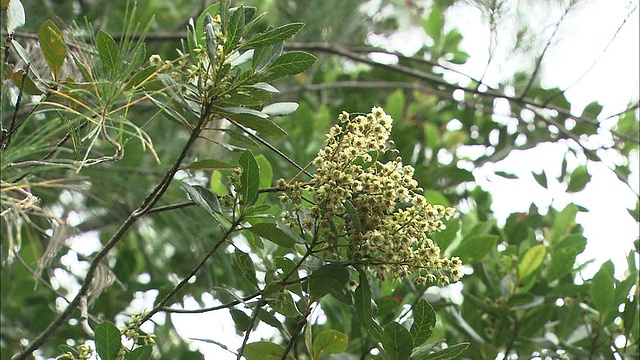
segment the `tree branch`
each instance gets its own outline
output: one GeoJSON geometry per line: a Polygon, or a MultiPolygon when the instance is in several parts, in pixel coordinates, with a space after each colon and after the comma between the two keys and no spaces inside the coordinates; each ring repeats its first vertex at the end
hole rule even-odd
{"type": "Polygon", "coordinates": [[[87,295],[100,262],[109,252],[124,236],[129,229],[137,220],[148,212],[151,208],[167,190],[175,174],[178,170],[189,149],[198,137],[202,126],[209,115],[209,108],[207,107],[202,113],[198,123],[192,132],[182,151],[172,166],[163,178],[144,200],[138,208],[131,212],[127,218],[107,242],[101,250],[96,254],[91,263],[81,287],[78,293],[65,309],[36,338],[23,350],[13,358],[20,360],[25,359],[45,343],[48,338],[52,336],[57,329],[63,324],[79,306],[81,298],[87,295]]]}

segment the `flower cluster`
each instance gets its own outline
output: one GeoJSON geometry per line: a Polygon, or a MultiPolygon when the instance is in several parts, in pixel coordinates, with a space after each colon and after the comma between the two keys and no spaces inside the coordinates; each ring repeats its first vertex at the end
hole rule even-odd
{"type": "Polygon", "coordinates": [[[344,111],[339,117],[340,123],[333,126],[327,136],[327,146],[320,151],[313,162],[317,167],[316,174],[307,189],[314,191],[314,204],[311,209],[311,216],[319,221],[318,230],[326,241],[326,253],[360,263],[374,271],[377,277],[399,279],[417,274],[416,282],[445,284],[457,281],[461,277],[460,258],[445,259],[440,257],[440,249],[427,235],[445,229],[443,219],[448,219],[454,214],[454,209],[428,203],[414,177],[414,167],[403,164],[400,157],[386,163],[376,160],[389,149],[389,138],[392,127],[392,119],[380,108],[375,107],[369,114],[352,117],[344,111]]]}

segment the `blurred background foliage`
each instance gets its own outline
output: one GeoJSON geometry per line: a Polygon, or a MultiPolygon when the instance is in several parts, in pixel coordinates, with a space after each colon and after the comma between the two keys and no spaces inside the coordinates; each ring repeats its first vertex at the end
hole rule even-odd
{"type": "MultiPolygon", "coordinates": [[[[274,83],[280,91],[273,100],[299,102],[299,110],[278,120],[289,136],[268,138],[268,142],[300,164],[308,164],[323,145],[325,133],[341,111],[364,112],[380,104],[395,120],[392,137],[400,154],[416,168],[416,177],[430,202],[459,208],[460,216],[448,222],[448,230],[433,237],[446,254],[461,256],[468,274],[458,283],[443,289],[419,287],[408,281],[400,283],[374,282],[373,294],[381,324],[403,315],[405,306],[427,298],[439,315],[431,342],[449,344],[467,341],[471,343],[463,358],[638,358],[638,245],[620,250],[628,253],[627,264],[604,263],[590,280],[580,274],[587,264],[575,261],[587,244],[575,215],[585,209],[573,204],[540,212],[533,203],[527,213],[514,213],[501,222],[492,215],[492,196],[476,184],[473,169],[505,159],[513,150],[526,150],[547,142],[566,144],[568,158],[579,159],[579,166],[572,168],[564,160],[558,182],[565,184],[567,192],[578,193],[592,180],[585,163],[602,161],[603,152],[613,152],[625,159],[612,165],[619,181],[627,183],[638,152],[638,105],[620,114],[611,130],[602,126],[597,98],[576,116],[562,89],[545,88],[539,82],[540,59],[547,41],[527,41],[526,13],[511,32],[518,40],[513,52],[529,60],[504,75],[501,84],[487,87],[482,80],[455,75],[469,56],[461,46],[462,33],[448,25],[447,10],[453,6],[474,6],[482,9],[490,26],[499,24],[501,5],[512,1],[375,1],[353,0],[299,1],[249,0],[242,2],[267,13],[252,31],[297,21],[307,24],[285,48],[312,52],[319,60],[310,71],[274,83]],[[408,27],[422,27],[431,41],[410,54],[393,53],[371,39],[388,37],[408,27]],[[592,136],[604,133],[608,141],[585,145],[592,136]]],[[[32,191],[40,198],[40,207],[73,225],[63,235],[92,234],[105,242],[158,180],[188,137],[147,102],[130,108],[127,118],[148,133],[160,162],[137,140],[126,141],[123,160],[76,171],[62,168],[43,169],[37,180],[60,179],[60,185],[43,183],[32,191]]],[[[65,242],[41,276],[56,292],[36,282],[32,270],[37,268],[54,226],[46,217],[30,216],[31,221],[9,237],[14,226],[3,220],[2,245],[2,317],[1,358],[8,358],[52,321],[65,296],[70,296],[96,248],[89,235],[65,242]],[[8,259],[10,237],[21,244],[15,259],[8,259]]],[[[189,207],[150,215],[139,223],[107,258],[117,281],[102,293],[89,312],[100,319],[117,319],[129,309],[133,299],[156,288],[161,298],[205,253],[219,230],[199,208],[189,207]]],[[[127,0],[24,1],[28,21],[14,38],[33,54],[39,48],[33,36],[44,21],[51,18],[65,34],[87,29],[85,23],[116,36],[123,30],[127,0]]],[[[151,24],[145,43],[147,55],[158,54],[164,59],[174,59],[189,18],[196,18],[209,1],[138,1],[138,21],[151,24]]],[[[209,158],[235,163],[240,152],[230,150],[246,147],[268,159],[274,178],[290,178],[299,171],[273,151],[222,132],[202,138],[189,155],[191,160],[209,158]]],[[[223,286],[247,295],[252,289],[239,273],[236,262],[227,252],[218,252],[207,269],[182,291],[204,305],[201,294],[210,293],[225,303],[229,295],[212,289],[223,286]]],[[[321,302],[327,321],[314,325],[314,332],[334,328],[349,335],[350,344],[344,359],[375,358],[373,340],[362,331],[350,308],[327,296],[321,302]]],[[[162,359],[203,358],[185,339],[179,336],[168,317],[153,326],[162,359]]],[[[39,351],[43,357],[55,356],[57,345],[85,338],[77,321],[71,321],[39,351]]],[[[224,189],[220,182],[229,172],[197,171],[180,173],[211,185],[218,194],[224,189]]],[[[159,205],[179,203],[187,200],[177,184],[173,184],[159,205]]],[[[2,102],[3,125],[7,123],[13,109],[10,90],[4,86],[2,102]]],[[[24,141],[28,134],[45,125],[45,115],[27,124],[14,141],[24,141]]],[[[255,261],[267,263],[285,251],[255,248],[255,261]]],[[[527,5],[566,9],[577,4],[550,1],[527,5]]],[[[52,142],[66,135],[61,129],[52,129],[52,142]]],[[[535,178],[545,188],[549,179],[543,173],[535,178]]],[[[284,328],[296,328],[294,318],[286,318],[284,328]]],[[[76,150],[60,155],[72,159],[83,152],[76,150]]],[[[514,180],[516,175],[502,172],[497,175],[514,180]]],[[[295,353],[303,359],[303,343],[295,353]]],[[[638,221],[638,206],[630,214],[638,221]]],[[[276,197],[265,200],[277,205],[276,197]]],[[[108,151],[108,144],[96,144],[108,151]]]]}

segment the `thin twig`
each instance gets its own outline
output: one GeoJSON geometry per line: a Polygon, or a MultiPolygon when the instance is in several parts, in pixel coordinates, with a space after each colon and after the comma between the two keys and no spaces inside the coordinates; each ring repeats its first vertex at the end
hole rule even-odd
{"type": "Polygon", "coordinates": [[[159,310],[165,312],[170,313],[193,314],[209,312],[232,307],[241,303],[252,299],[262,294],[260,292],[256,292],[241,298],[243,300],[235,300],[228,303],[211,307],[198,309],[193,309],[189,310],[185,309],[177,309],[168,307],[164,307],[159,310]]]}

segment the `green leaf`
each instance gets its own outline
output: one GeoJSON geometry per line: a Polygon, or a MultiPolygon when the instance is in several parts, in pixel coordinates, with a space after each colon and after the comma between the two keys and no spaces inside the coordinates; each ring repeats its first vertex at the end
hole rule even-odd
{"type": "Polygon", "coordinates": [[[601,106],[597,101],[594,101],[586,106],[583,111],[581,116],[589,117],[589,118],[593,119],[597,119],[603,108],[602,104],[601,106]]]}
{"type": "Polygon", "coordinates": [[[290,292],[285,290],[281,294],[277,296],[277,301],[273,306],[274,310],[278,312],[288,318],[297,318],[301,315],[297,309],[294,301],[290,292]]]}
{"type": "Polygon", "coordinates": [[[352,297],[350,292],[346,286],[349,280],[349,275],[348,271],[344,266],[337,264],[327,264],[314,271],[309,278],[309,284],[311,299],[311,301],[317,301],[325,295],[330,294],[338,300],[349,305],[353,302],[352,297]]]}
{"type": "Polygon", "coordinates": [[[568,192],[577,192],[582,191],[591,179],[591,175],[587,171],[586,166],[582,165],[574,170],[571,174],[569,182],[567,189],[568,192]]]}
{"type": "Polygon", "coordinates": [[[316,336],[313,342],[313,350],[315,355],[314,358],[318,359],[323,352],[331,354],[338,354],[346,350],[348,346],[348,336],[345,334],[336,330],[329,329],[321,332],[316,336]]]}
{"type": "MultiPolygon", "coordinates": [[[[38,88],[38,87],[28,75],[26,75],[25,71],[21,69],[10,75],[11,81],[20,89],[26,94],[31,95],[40,95],[44,93],[43,91],[38,88]]],[[[7,70],[11,71],[8,65],[5,65],[7,70]]]]}
{"type": "Polygon", "coordinates": [[[400,121],[404,119],[404,115],[406,100],[403,89],[397,89],[390,94],[387,98],[384,109],[389,116],[396,121],[400,121]]]}
{"type": "Polygon", "coordinates": [[[121,334],[117,327],[112,323],[108,321],[103,321],[95,330],[95,335],[96,349],[102,360],[115,360],[121,347],[121,334]]]}
{"type": "MultiPolygon", "coordinates": [[[[264,341],[259,341],[261,342],[250,343],[246,345],[243,355],[248,360],[281,360],[285,352],[285,348],[281,345],[270,342],[264,341]]],[[[288,354],[286,358],[288,360],[295,360],[291,354],[288,354]]]]}
{"type": "Polygon", "coordinates": [[[348,200],[347,199],[344,205],[349,215],[349,218],[353,227],[360,233],[363,233],[361,222],[358,214],[357,211],[352,203],[348,200]]]}
{"type": "Polygon", "coordinates": [[[603,263],[599,271],[595,274],[590,283],[589,294],[591,298],[593,307],[602,314],[605,314],[616,309],[614,302],[615,293],[614,286],[615,282],[614,273],[614,267],[612,261],[610,260],[604,263],[603,263]]]}
{"type": "Polygon", "coordinates": [[[260,171],[254,156],[253,155],[250,150],[246,150],[240,155],[239,163],[242,168],[242,172],[240,180],[240,190],[245,206],[252,206],[256,201],[258,196],[260,176],[260,171]]]}
{"type": "Polygon", "coordinates": [[[507,179],[518,179],[518,176],[514,174],[501,171],[496,171],[494,174],[507,179]]]}
{"type": "Polygon", "coordinates": [[[445,230],[436,232],[431,234],[430,236],[434,243],[438,245],[442,250],[446,250],[450,245],[456,237],[460,228],[460,220],[456,218],[452,218],[447,221],[445,219],[444,223],[446,227],[445,230]]]}
{"type": "Polygon", "coordinates": [[[540,244],[533,247],[529,248],[525,254],[520,261],[518,268],[518,273],[521,280],[525,278],[534,272],[542,263],[546,255],[546,247],[544,244],[540,244]]]}
{"type": "Polygon", "coordinates": [[[190,199],[198,206],[204,210],[208,213],[212,215],[215,213],[222,213],[221,206],[217,197],[213,192],[206,188],[200,185],[191,185],[186,183],[182,183],[181,187],[187,194],[190,199]]]}
{"type": "MultiPolygon", "coordinates": [[[[256,157],[256,161],[258,165],[260,172],[260,180],[259,184],[260,188],[266,188],[271,186],[273,179],[273,170],[271,165],[267,158],[261,154],[256,157]]],[[[264,194],[259,195],[258,203],[263,203],[267,196],[267,193],[262,193],[264,194]]]]}
{"type": "Polygon", "coordinates": [[[433,39],[437,44],[441,36],[444,23],[444,13],[440,7],[437,3],[433,3],[435,4],[431,7],[431,12],[422,25],[428,35],[433,39]]]}
{"type": "Polygon", "coordinates": [[[247,85],[247,87],[250,87],[266,91],[270,93],[279,93],[279,90],[270,84],[265,82],[258,82],[258,83],[247,85]]]}
{"type": "Polygon", "coordinates": [[[548,185],[546,172],[543,171],[541,174],[539,174],[532,172],[532,174],[534,178],[538,184],[546,189],[548,185]]]}
{"type": "Polygon", "coordinates": [[[242,125],[257,131],[263,135],[272,136],[283,136],[287,134],[280,126],[267,119],[268,115],[256,110],[240,107],[225,107],[221,112],[226,117],[236,121],[242,125]]]}
{"type": "Polygon", "coordinates": [[[574,204],[568,204],[563,210],[556,215],[555,220],[551,242],[553,244],[559,240],[567,233],[573,228],[573,224],[575,224],[575,218],[578,212],[578,207],[574,204]]]}
{"type": "Polygon", "coordinates": [[[57,82],[60,71],[65,59],[67,50],[63,35],[57,26],[50,20],[46,20],[40,27],[38,33],[38,38],[44,58],[53,74],[54,79],[57,82]]]}
{"type": "Polygon", "coordinates": [[[5,26],[6,26],[7,33],[11,34],[18,28],[25,24],[25,13],[23,3],[19,0],[2,0],[2,7],[7,7],[5,20],[6,22],[5,26]]]}
{"type": "Polygon", "coordinates": [[[277,103],[269,104],[262,109],[262,112],[270,116],[283,116],[288,115],[296,111],[299,106],[296,102],[279,102],[277,103]]]}
{"type": "Polygon", "coordinates": [[[252,233],[256,235],[260,236],[269,240],[280,246],[287,248],[292,248],[295,244],[295,240],[289,237],[287,233],[283,232],[276,223],[259,223],[253,225],[248,230],[252,233]]]}
{"type": "MultiPolygon", "coordinates": [[[[283,256],[279,256],[274,259],[275,264],[278,269],[282,269],[282,274],[280,278],[286,281],[294,281],[300,278],[299,277],[297,269],[297,266],[295,262],[287,258],[281,257],[283,256]],[[285,279],[285,276],[289,276],[285,279]]],[[[292,292],[302,297],[302,288],[299,282],[289,286],[288,289],[292,292]]]]}
{"type": "Polygon", "coordinates": [[[225,51],[228,52],[235,47],[240,40],[244,32],[245,24],[245,15],[243,6],[241,5],[233,11],[230,17],[226,33],[226,41],[224,45],[225,51]]]}
{"type": "Polygon", "coordinates": [[[376,340],[381,340],[383,336],[383,330],[376,320],[372,308],[372,296],[367,277],[363,270],[358,269],[360,276],[360,285],[356,288],[354,296],[354,305],[357,317],[360,322],[376,340]]]}
{"type": "MultiPolygon", "coordinates": [[[[551,319],[553,312],[553,308],[550,306],[540,306],[532,311],[526,312],[526,316],[522,321],[520,326],[520,330],[523,336],[530,337],[536,336],[540,331],[551,319]]],[[[542,296],[538,297],[542,299],[542,296]]]]}
{"type": "Polygon", "coordinates": [[[245,313],[239,309],[231,308],[229,311],[232,318],[235,324],[237,330],[242,331],[240,332],[245,332],[249,330],[251,326],[251,318],[245,313]]]}
{"type": "Polygon", "coordinates": [[[205,160],[200,160],[192,163],[182,168],[182,169],[187,170],[205,170],[226,169],[233,169],[237,167],[235,165],[221,161],[213,159],[203,159],[205,160]]]}
{"type": "Polygon", "coordinates": [[[281,55],[271,66],[263,71],[270,74],[267,77],[268,81],[274,80],[289,75],[294,75],[302,72],[310,68],[315,62],[317,58],[313,55],[309,53],[300,51],[293,51],[281,55]]]}
{"type": "Polygon", "coordinates": [[[453,254],[460,257],[464,263],[470,264],[481,259],[486,255],[496,248],[499,237],[496,235],[473,235],[464,239],[456,249],[452,251],[453,254]]]}
{"type": "Polygon", "coordinates": [[[392,322],[385,326],[383,336],[381,340],[384,349],[390,360],[405,360],[410,358],[414,346],[411,334],[404,326],[396,322],[392,322]]]}
{"type": "MultiPolygon", "coordinates": [[[[156,66],[149,66],[136,72],[129,80],[124,88],[125,91],[130,89],[139,87],[141,85],[152,79],[157,70],[156,66]]],[[[87,75],[88,77],[88,72],[87,75]]]]}
{"type": "Polygon", "coordinates": [[[274,315],[270,313],[266,310],[262,308],[261,307],[258,311],[258,318],[265,323],[275,328],[282,330],[284,329],[282,324],[274,315]]]}
{"type": "Polygon", "coordinates": [[[272,46],[264,46],[256,47],[254,53],[252,61],[252,67],[256,72],[260,72],[266,68],[273,64],[274,61],[282,55],[284,49],[284,45],[282,42],[272,46]]]}
{"type": "Polygon", "coordinates": [[[454,345],[447,348],[431,354],[425,359],[434,360],[441,360],[458,359],[460,354],[466,350],[470,345],[470,343],[461,343],[454,345]]]}
{"type": "Polygon", "coordinates": [[[413,323],[410,329],[410,331],[413,341],[414,347],[423,344],[431,335],[436,322],[436,317],[435,310],[426,300],[422,299],[413,307],[413,323]]]}
{"type": "Polygon", "coordinates": [[[195,40],[201,43],[204,41],[205,35],[205,20],[208,14],[212,18],[219,14],[220,10],[220,3],[216,2],[208,7],[201,13],[196,22],[195,27],[196,36],[195,34],[195,40]]]}
{"type": "Polygon", "coordinates": [[[143,345],[145,346],[141,346],[126,354],[125,359],[126,360],[146,360],[151,358],[152,350],[152,345],[143,345]]]}
{"type": "Polygon", "coordinates": [[[255,274],[255,267],[251,258],[249,255],[236,248],[235,253],[236,260],[239,266],[242,276],[256,286],[258,285],[257,280],[255,274]]]}
{"type": "Polygon", "coordinates": [[[104,65],[107,70],[111,71],[115,70],[119,66],[120,60],[119,51],[116,43],[114,39],[107,33],[101,30],[100,30],[96,37],[96,45],[98,52],[98,54],[104,65]]]}
{"type": "Polygon", "coordinates": [[[275,45],[283,41],[288,39],[297,33],[305,25],[302,23],[291,23],[279,27],[262,33],[257,35],[242,45],[241,47],[249,47],[266,46],[275,45]]]}

